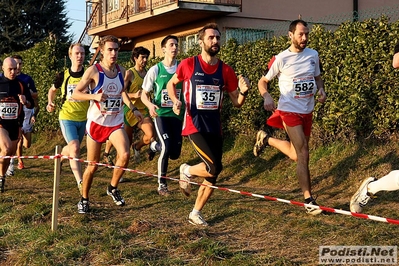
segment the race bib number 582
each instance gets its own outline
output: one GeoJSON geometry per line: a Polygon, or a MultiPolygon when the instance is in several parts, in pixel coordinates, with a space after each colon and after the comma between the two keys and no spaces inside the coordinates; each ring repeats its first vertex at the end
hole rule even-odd
{"type": "Polygon", "coordinates": [[[294,98],[304,98],[313,97],[315,89],[316,89],[316,83],[314,77],[304,77],[300,78],[297,78],[293,79],[294,98]]]}

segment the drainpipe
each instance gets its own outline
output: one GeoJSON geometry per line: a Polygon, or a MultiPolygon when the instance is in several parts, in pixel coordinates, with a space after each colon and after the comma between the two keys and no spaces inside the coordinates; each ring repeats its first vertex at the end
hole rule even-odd
{"type": "Polygon", "coordinates": [[[353,22],[355,22],[359,20],[359,15],[358,4],[358,0],[353,0],[353,22]]]}

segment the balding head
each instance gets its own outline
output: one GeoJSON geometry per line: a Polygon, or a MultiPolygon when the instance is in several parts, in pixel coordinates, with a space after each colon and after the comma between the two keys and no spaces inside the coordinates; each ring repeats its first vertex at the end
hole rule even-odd
{"type": "Polygon", "coordinates": [[[6,57],[8,58],[4,59],[2,67],[3,71],[5,77],[11,80],[13,80],[16,78],[17,74],[17,65],[16,61],[12,58],[10,57],[6,57]]]}

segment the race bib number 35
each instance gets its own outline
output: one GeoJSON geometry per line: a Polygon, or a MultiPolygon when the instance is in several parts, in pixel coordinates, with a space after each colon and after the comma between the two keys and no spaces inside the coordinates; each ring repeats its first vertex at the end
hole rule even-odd
{"type": "Polygon", "coordinates": [[[18,114],[19,104],[17,103],[11,103],[1,102],[0,105],[0,115],[1,119],[9,120],[18,118],[18,114]]]}
{"type": "Polygon", "coordinates": [[[219,86],[209,85],[197,85],[196,88],[196,103],[197,109],[202,110],[215,110],[219,108],[220,96],[221,95],[219,86]]]}
{"type": "Polygon", "coordinates": [[[294,98],[307,98],[312,97],[314,96],[314,92],[316,89],[316,83],[314,77],[303,77],[301,78],[297,78],[293,79],[294,98]]]}

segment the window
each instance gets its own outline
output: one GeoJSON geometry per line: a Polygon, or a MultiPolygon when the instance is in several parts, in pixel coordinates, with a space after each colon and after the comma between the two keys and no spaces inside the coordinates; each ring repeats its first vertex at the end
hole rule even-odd
{"type": "Polygon", "coordinates": [[[106,12],[110,12],[115,11],[119,9],[119,0],[108,0],[108,4],[106,12]]]}
{"type": "Polygon", "coordinates": [[[179,38],[179,43],[180,51],[181,53],[185,53],[194,48],[198,45],[198,36],[197,34],[193,34],[191,35],[183,36],[179,38]]]}

